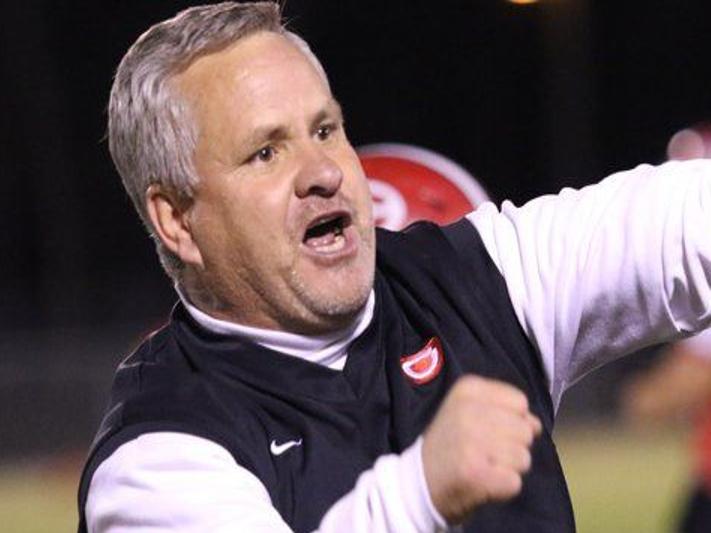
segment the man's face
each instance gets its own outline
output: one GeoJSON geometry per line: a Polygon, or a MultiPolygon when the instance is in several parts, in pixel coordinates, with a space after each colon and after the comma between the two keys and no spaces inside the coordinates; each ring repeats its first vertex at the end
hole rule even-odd
{"type": "Polygon", "coordinates": [[[179,91],[187,99],[198,125],[198,140],[194,160],[200,181],[187,216],[191,234],[202,260],[193,265],[199,289],[190,295],[215,315],[248,325],[306,333],[325,332],[345,325],[363,305],[372,286],[374,270],[374,232],[369,189],[358,159],[343,130],[341,112],[328,87],[304,54],[283,36],[264,32],[248,37],[229,48],[198,59],[174,79],[179,91]]]}

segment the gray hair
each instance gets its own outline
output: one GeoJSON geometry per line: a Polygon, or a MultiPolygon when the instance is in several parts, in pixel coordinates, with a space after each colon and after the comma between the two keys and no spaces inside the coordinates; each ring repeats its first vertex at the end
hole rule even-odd
{"type": "Polygon", "coordinates": [[[175,194],[179,201],[190,201],[199,179],[192,160],[199,132],[188,105],[169,82],[172,76],[184,70],[199,57],[226,48],[238,40],[264,30],[282,35],[298,47],[314,65],[328,85],[326,73],[306,42],[297,35],[284,29],[278,4],[274,2],[239,3],[225,2],[218,4],[193,7],[178,13],[175,17],[152,26],[133,44],[119,64],[111,91],[108,109],[108,136],[111,155],[125,187],[140,217],[156,244],[161,263],[169,276],[178,281],[184,265],[180,259],[162,245],[149,218],[146,207],[146,192],[151,185],[158,184],[175,194]]]}

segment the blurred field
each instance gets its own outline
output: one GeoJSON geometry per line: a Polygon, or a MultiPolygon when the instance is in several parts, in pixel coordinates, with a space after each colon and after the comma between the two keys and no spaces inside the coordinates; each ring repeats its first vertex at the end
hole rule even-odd
{"type": "MultiPolygon", "coordinates": [[[[564,428],[557,432],[556,439],[568,480],[580,533],[668,533],[687,482],[688,459],[686,453],[686,434],[680,430],[639,433],[610,428],[564,428]]],[[[0,470],[0,530],[4,533],[52,533],[76,531],[75,490],[79,467],[75,459],[24,467],[16,466],[0,470]]]]}
{"type": "Polygon", "coordinates": [[[688,435],[683,429],[647,431],[643,432],[606,427],[566,428],[556,433],[556,440],[571,494],[579,533],[671,533],[689,481],[688,435]]]}
{"type": "Polygon", "coordinates": [[[79,472],[79,460],[75,458],[45,461],[38,464],[8,467],[4,467],[0,472],[0,531],[4,533],[59,533],[76,531],[76,502],[75,493],[79,472]]]}

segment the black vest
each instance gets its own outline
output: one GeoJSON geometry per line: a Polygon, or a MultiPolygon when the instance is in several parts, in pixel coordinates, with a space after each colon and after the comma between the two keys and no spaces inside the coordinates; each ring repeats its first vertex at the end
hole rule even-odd
{"type": "Polygon", "coordinates": [[[569,497],[552,438],[553,410],[540,360],[518,323],[501,276],[471,224],[464,220],[445,228],[421,222],[400,233],[378,230],[374,318],[365,332],[350,345],[345,369],[340,372],[240,340],[211,333],[198,326],[181,305],[177,305],[168,325],[151,336],[117,370],[109,405],[82,476],[79,495],[80,531],[85,531],[84,508],[90,480],[97,467],[119,446],[140,434],[155,431],[179,431],[209,439],[225,447],[239,464],[261,479],[281,517],[297,532],[313,531],[329,507],[353,488],[359,474],[370,467],[380,455],[404,451],[423,432],[452,383],[465,372],[507,381],[526,392],[532,409],[543,421],[544,430],[533,446],[533,468],[525,477],[522,493],[512,501],[479,507],[463,530],[474,532],[564,533],[575,530],[569,497]],[[436,379],[417,385],[403,373],[401,357],[418,352],[432,337],[440,340],[445,362],[436,379]],[[302,439],[302,444],[278,456],[270,453],[270,444],[302,439]]]}

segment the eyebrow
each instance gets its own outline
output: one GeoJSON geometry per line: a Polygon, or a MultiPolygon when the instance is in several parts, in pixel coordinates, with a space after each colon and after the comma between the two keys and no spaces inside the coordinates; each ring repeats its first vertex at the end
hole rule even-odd
{"type": "Polygon", "coordinates": [[[314,129],[323,121],[330,118],[339,122],[343,122],[344,119],[341,105],[339,103],[335,98],[331,98],[327,105],[316,114],[310,124],[312,130],[314,129]]]}
{"type": "MultiPolygon", "coordinates": [[[[288,128],[283,126],[266,125],[259,126],[252,131],[245,140],[245,145],[251,148],[258,146],[266,142],[272,142],[284,140],[288,137],[289,133],[288,128]]],[[[333,97],[325,106],[316,113],[310,121],[309,125],[312,130],[316,129],[325,119],[332,119],[341,122],[343,121],[343,115],[341,106],[333,97]]]]}
{"type": "Polygon", "coordinates": [[[249,147],[249,149],[255,148],[260,145],[268,141],[271,142],[283,140],[288,137],[288,132],[286,128],[279,126],[271,126],[268,125],[255,128],[247,137],[245,140],[245,146],[249,147]]]}

